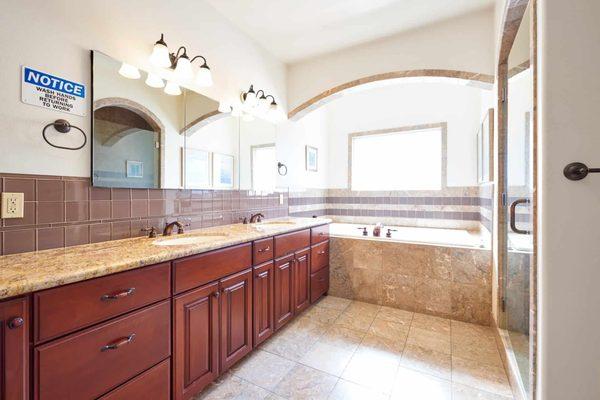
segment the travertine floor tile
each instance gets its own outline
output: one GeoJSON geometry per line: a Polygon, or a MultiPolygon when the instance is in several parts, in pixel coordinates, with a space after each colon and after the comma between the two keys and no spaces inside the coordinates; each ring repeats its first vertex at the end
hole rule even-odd
{"type": "Polygon", "coordinates": [[[353,352],[326,344],[317,342],[312,348],[300,361],[300,363],[335,376],[339,377],[352,357],[353,352]]]}
{"type": "Polygon", "coordinates": [[[329,395],[332,391],[338,379],[336,377],[303,365],[297,365],[281,380],[274,390],[274,393],[288,399],[298,399],[300,400],[313,399],[317,400],[322,399],[327,399],[329,395]]]}
{"type": "Polygon", "coordinates": [[[514,398],[511,396],[509,397],[491,393],[482,391],[471,387],[456,383],[453,383],[452,388],[453,400],[511,400],[514,398]]]}
{"type": "Polygon", "coordinates": [[[346,328],[346,327],[334,324],[320,337],[319,342],[344,349],[344,350],[353,351],[358,347],[366,333],[364,332],[346,328]]]}
{"type": "Polygon", "coordinates": [[[387,400],[389,396],[376,390],[368,388],[346,380],[340,379],[337,383],[329,397],[329,400],[387,400]]]}
{"type": "Polygon", "coordinates": [[[462,359],[457,357],[452,357],[452,381],[485,391],[506,396],[511,396],[512,394],[506,373],[503,368],[496,367],[488,365],[483,365],[475,361],[462,359]]]}
{"type": "Polygon", "coordinates": [[[356,352],[348,365],[342,375],[343,379],[386,393],[391,391],[398,366],[398,362],[391,360],[385,360],[366,352],[356,352]]]}
{"type": "Polygon", "coordinates": [[[392,400],[424,399],[431,400],[452,400],[451,385],[450,381],[445,380],[405,368],[400,367],[397,374],[391,396],[392,400]]]}
{"type": "Polygon", "coordinates": [[[433,316],[419,313],[415,313],[412,320],[411,327],[443,333],[450,333],[451,329],[451,321],[448,319],[433,316]]]}
{"type": "Polygon", "coordinates": [[[288,360],[277,355],[266,352],[256,348],[253,353],[232,368],[232,373],[236,376],[256,385],[269,390],[273,389],[296,364],[295,362],[288,360]]]}
{"type": "Polygon", "coordinates": [[[367,333],[363,339],[361,343],[360,347],[364,348],[368,348],[374,350],[391,353],[396,355],[401,356],[402,352],[404,349],[406,340],[403,335],[396,337],[386,337],[378,336],[372,333],[367,333]]]}
{"type": "Polygon", "coordinates": [[[271,394],[270,392],[264,389],[233,375],[228,374],[224,379],[220,379],[216,382],[212,384],[201,394],[194,398],[196,400],[221,400],[225,399],[232,400],[261,400],[269,398],[271,394]]]}
{"type": "Polygon", "coordinates": [[[362,315],[373,317],[375,317],[379,311],[381,307],[380,305],[356,301],[353,301],[348,307],[345,311],[346,313],[362,315]]]}
{"type": "Polygon", "coordinates": [[[456,342],[452,344],[452,355],[464,359],[475,361],[482,364],[496,366],[503,369],[502,359],[494,341],[490,343],[486,341],[474,340],[471,342],[456,342]]]}
{"type": "Polygon", "coordinates": [[[322,307],[317,307],[313,306],[303,314],[299,318],[303,320],[307,320],[319,324],[331,324],[341,315],[343,311],[338,309],[322,307]]]}
{"type": "Polygon", "coordinates": [[[333,309],[343,311],[351,304],[352,300],[342,298],[333,296],[324,296],[319,302],[315,304],[316,307],[320,307],[333,309]]]}
{"type": "Polygon", "coordinates": [[[414,345],[406,345],[401,362],[402,366],[444,379],[449,380],[451,379],[451,368],[452,364],[450,355],[414,345]]]}
{"type": "Polygon", "coordinates": [[[260,349],[286,358],[290,360],[299,361],[314,345],[317,341],[319,337],[310,336],[304,337],[300,336],[296,337],[280,335],[275,335],[260,346],[260,349]]]}
{"type": "Polygon", "coordinates": [[[406,325],[410,325],[414,314],[413,312],[392,308],[393,307],[382,306],[377,315],[376,314],[376,319],[379,319],[389,321],[406,325]]]}
{"type": "Polygon", "coordinates": [[[494,332],[490,327],[458,321],[452,320],[451,322],[453,339],[465,341],[468,340],[472,340],[473,338],[488,339],[495,339],[494,332]]]}
{"type": "Polygon", "coordinates": [[[451,338],[449,333],[427,330],[414,327],[411,327],[407,339],[407,344],[423,347],[442,353],[451,354],[452,347],[451,344],[451,338]]]}
{"type": "Polygon", "coordinates": [[[408,335],[409,329],[408,325],[403,324],[379,319],[375,319],[372,323],[368,331],[368,333],[378,336],[392,339],[399,338],[405,339],[408,335]]]}
{"type": "Polygon", "coordinates": [[[335,325],[359,331],[366,332],[368,331],[370,326],[374,319],[374,317],[366,314],[360,314],[359,312],[355,312],[349,313],[347,310],[338,317],[334,323],[335,325]]]}

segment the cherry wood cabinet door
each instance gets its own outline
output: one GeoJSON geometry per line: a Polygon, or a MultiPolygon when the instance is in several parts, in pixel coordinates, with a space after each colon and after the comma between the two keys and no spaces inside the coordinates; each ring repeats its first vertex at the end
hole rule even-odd
{"type": "Polygon", "coordinates": [[[295,259],[293,269],[293,288],[294,310],[295,313],[301,312],[310,305],[310,249],[305,249],[295,253],[295,259]]]}
{"type": "Polygon", "coordinates": [[[173,309],[173,357],[173,400],[186,400],[193,397],[216,378],[219,374],[218,359],[219,341],[219,284],[215,282],[178,296],[174,298],[173,309]]]}
{"type": "Polygon", "coordinates": [[[270,261],[254,268],[253,294],[254,298],[253,306],[253,321],[254,329],[253,346],[256,347],[272,335],[274,331],[274,321],[273,317],[274,309],[274,262],[270,261]]]}
{"type": "Polygon", "coordinates": [[[275,297],[274,306],[274,314],[275,330],[279,329],[292,319],[294,314],[293,287],[293,272],[294,256],[292,253],[291,255],[275,260],[274,273],[274,293],[275,297]]]}
{"type": "Polygon", "coordinates": [[[5,400],[24,400],[29,398],[29,302],[27,298],[21,298],[12,300],[0,302],[0,399],[5,400]]]}
{"type": "Polygon", "coordinates": [[[234,275],[220,280],[219,284],[221,293],[221,312],[220,316],[221,322],[220,339],[221,337],[220,350],[221,357],[220,368],[221,374],[229,368],[252,350],[252,283],[253,279],[252,268],[246,270],[234,275]]]}

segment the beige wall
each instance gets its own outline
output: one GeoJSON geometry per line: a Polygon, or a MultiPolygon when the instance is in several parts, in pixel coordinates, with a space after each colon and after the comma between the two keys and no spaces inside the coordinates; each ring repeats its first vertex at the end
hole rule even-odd
{"type": "Polygon", "coordinates": [[[600,2],[595,0],[539,0],[539,90],[540,132],[538,146],[540,158],[538,168],[540,176],[539,217],[540,236],[539,283],[539,335],[540,345],[539,398],[546,400],[588,400],[600,398],[600,247],[598,243],[600,236],[600,176],[592,175],[579,182],[567,181],[562,174],[562,169],[568,162],[581,161],[592,167],[600,167],[600,114],[597,109],[600,102],[600,79],[598,75],[600,60],[600,28],[598,21],[600,2]]]}
{"type": "MultiPolygon", "coordinates": [[[[89,91],[91,82],[89,49],[95,49],[127,62],[144,67],[153,44],[164,31],[169,47],[186,44],[192,53],[206,56],[216,84],[202,93],[217,100],[236,96],[251,83],[275,95],[278,101],[285,106],[285,66],[236,29],[211,7],[202,1],[175,0],[166,2],[157,0],[109,2],[98,0],[75,1],[65,0],[44,0],[4,1],[0,18],[0,48],[4,50],[0,62],[0,104],[0,172],[30,173],[75,176],[89,176],[90,155],[89,146],[80,151],[68,151],[50,148],[41,138],[42,127],[58,118],[65,118],[90,133],[90,117],[73,116],[23,104],[20,100],[20,84],[21,66],[25,65],[72,80],[84,83],[89,91]]],[[[73,138],[73,144],[81,139],[73,138]]]]}
{"type": "Polygon", "coordinates": [[[483,11],[470,14],[398,35],[342,50],[288,66],[288,103],[290,109],[332,87],[363,77],[386,72],[417,69],[440,69],[461,70],[494,75],[494,9],[490,8],[483,11]]]}

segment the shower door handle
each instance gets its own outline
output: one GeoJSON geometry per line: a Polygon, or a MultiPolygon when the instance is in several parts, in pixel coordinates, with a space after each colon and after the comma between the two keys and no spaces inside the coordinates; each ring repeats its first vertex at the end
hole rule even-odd
{"type": "Polygon", "coordinates": [[[512,231],[518,234],[531,234],[531,231],[519,229],[516,225],[516,207],[521,204],[530,204],[530,200],[526,198],[520,198],[522,199],[518,199],[511,203],[510,208],[510,227],[512,231]]]}

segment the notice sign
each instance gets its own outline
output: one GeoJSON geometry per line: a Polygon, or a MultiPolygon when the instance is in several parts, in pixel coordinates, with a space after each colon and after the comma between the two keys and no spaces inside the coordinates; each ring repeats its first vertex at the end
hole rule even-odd
{"type": "Polygon", "coordinates": [[[24,103],[77,115],[84,116],[86,110],[85,99],[86,93],[84,85],[24,66],[22,67],[22,84],[21,99],[24,103]]]}

